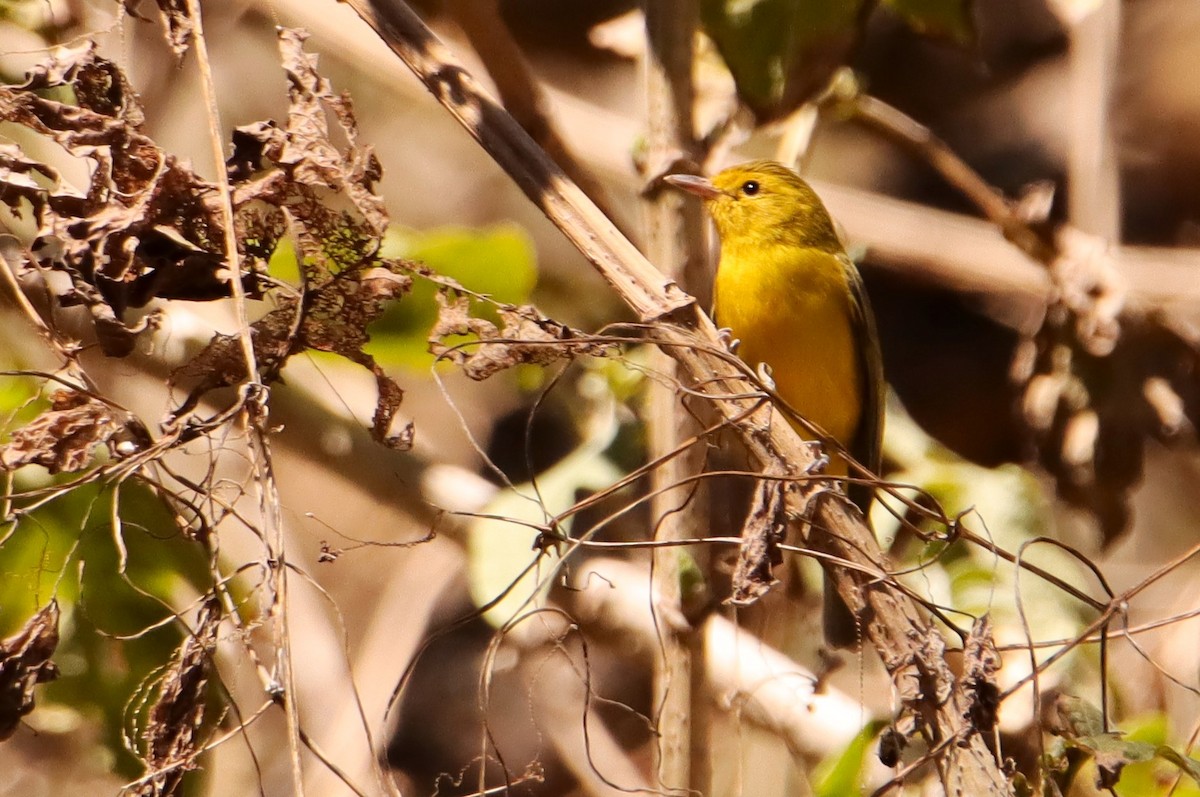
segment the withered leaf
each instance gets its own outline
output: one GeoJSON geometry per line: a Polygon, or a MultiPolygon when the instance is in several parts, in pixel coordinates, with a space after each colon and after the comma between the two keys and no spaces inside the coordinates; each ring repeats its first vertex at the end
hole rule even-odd
{"type": "Polygon", "coordinates": [[[12,470],[30,464],[43,465],[51,473],[74,472],[84,469],[92,461],[95,448],[108,442],[125,425],[111,407],[79,392],[64,390],[54,392],[51,398],[52,406],[28,424],[13,432],[8,442],[0,447],[0,470],[12,470]]]}
{"type": "Polygon", "coordinates": [[[1000,691],[994,674],[1001,668],[1002,662],[994,640],[990,616],[985,614],[975,620],[964,645],[962,685],[963,693],[968,702],[966,717],[972,728],[986,737],[994,730],[998,719],[997,714],[1000,701],[1000,691]]]}
{"type": "Polygon", "coordinates": [[[74,79],[75,71],[81,67],[92,64],[95,59],[96,43],[92,40],[85,40],[73,45],[63,45],[52,48],[45,60],[28,70],[25,82],[16,88],[32,90],[40,90],[71,83],[74,79]]]}
{"type": "Polygon", "coordinates": [[[206,301],[230,294],[221,248],[223,233],[215,188],[161,149],[143,132],[144,115],[138,98],[117,66],[95,55],[94,46],[57,51],[19,87],[0,86],[0,116],[58,144],[70,154],[88,163],[89,185],[82,189],[69,185],[57,171],[33,162],[12,144],[0,148],[0,199],[19,215],[30,207],[38,231],[30,246],[35,266],[67,273],[70,287],[57,297],[63,305],[85,305],[91,313],[102,349],[112,357],[130,354],[139,326],[126,324],[123,316],[129,307],[140,307],[157,297],[206,301]],[[37,92],[55,86],[70,86],[77,104],[59,102],[37,92]]]}
{"type": "Polygon", "coordinates": [[[141,797],[164,797],[177,794],[184,774],[195,767],[194,758],[204,744],[200,734],[203,725],[207,687],[220,621],[220,605],[212,598],[201,610],[194,634],[188,636],[177,650],[173,660],[156,685],[157,698],[150,709],[147,724],[141,735],[144,746],[143,759],[149,775],[133,793],[141,797]]]}
{"type": "Polygon", "coordinates": [[[51,681],[57,677],[58,669],[50,659],[59,643],[58,625],[60,613],[56,602],[52,601],[28,621],[18,633],[0,642],[0,741],[6,740],[14,733],[22,718],[34,708],[34,688],[36,684],[51,681]]]}
{"type": "MultiPolygon", "coordinates": [[[[194,23],[188,13],[186,0],[155,0],[168,44],[177,56],[182,56],[188,48],[194,35],[194,23]]],[[[149,19],[140,12],[141,0],[123,0],[125,11],[132,17],[142,20],[149,19]]]]}
{"type": "Polygon", "coordinates": [[[778,546],[786,537],[788,525],[785,497],[785,483],[777,479],[760,479],[757,484],[752,504],[742,531],[738,560],[733,574],[732,593],[726,602],[739,606],[752,604],[764,595],[778,582],[772,570],[782,562],[782,555],[778,546]]]}
{"type": "MultiPolygon", "coordinates": [[[[403,391],[362,348],[370,340],[366,329],[383,311],[387,304],[408,292],[411,282],[395,261],[379,260],[380,265],[364,270],[354,269],[327,276],[323,283],[306,292],[301,300],[280,299],[281,307],[251,325],[252,343],[261,379],[268,384],[278,379],[279,373],[291,355],[309,349],[336,353],[372,371],[377,383],[378,398],[371,431],[375,440],[389,447],[404,450],[412,446],[413,430],[410,424],[397,431],[392,430],[394,417],[403,399],[403,391]]],[[[196,357],[173,373],[171,382],[194,381],[189,397],[175,415],[191,409],[208,390],[239,384],[247,379],[246,363],[240,339],[237,335],[216,335],[196,357]]]]}
{"type": "Polygon", "coordinates": [[[399,298],[411,289],[411,278],[399,272],[401,267],[396,261],[381,260],[379,265],[363,272],[356,270],[342,273],[306,295],[306,312],[299,330],[304,347],[338,354],[370,370],[375,376],[379,396],[370,433],[376,441],[395,449],[405,450],[411,447],[414,433],[410,423],[393,433],[392,424],[403,398],[403,391],[363,349],[369,338],[367,327],[380,316],[388,303],[399,298]]]}
{"type": "Polygon", "coordinates": [[[925,628],[917,640],[912,663],[916,666],[907,672],[906,677],[898,683],[900,700],[906,710],[910,712],[921,727],[928,729],[937,729],[936,710],[950,699],[955,681],[945,659],[946,642],[934,628],[925,628]]]}
{"type": "Polygon", "coordinates": [[[234,135],[234,151],[227,164],[231,178],[240,183],[264,167],[264,160],[282,170],[294,184],[311,188],[328,188],[346,195],[377,236],[387,229],[388,218],[382,198],[375,192],[374,184],[382,176],[382,169],[371,147],[360,145],[357,124],[349,97],[334,93],[328,81],[316,72],[316,56],[304,52],[303,46],[307,33],[282,27],[278,34],[283,66],[289,79],[290,103],[286,125],[281,128],[273,122],[261,122],[237,128],[234,135]],[[331,112],[348,144],[343,152],[331,142],[326,112],[331,112]]]}
{"type": "Polygon", "coordinates": [[[592,340],[585,334],[544,316],[531,306],[502,305],[495,308],[501,322],[500,327],[488,320],[471,315],[472,300],[467,295],[451,296],[448,288],[436,294],[439,309],[438,318],[429,335],[430,351],[436,356],[459,365],[467,376],[475,380],[484,380],[498,372],[520,364],[544,365],[582,355],[603,356],[610,351],[609,345],[592,340]],[[479,342],[451,343],[448,338],[475,335],[479,342]]]}
{"type": "MultiPolygon", "coordinates": [[[[193,382],[186,401],[173,413],[177,416],[195,407],[205,393],[218,388],[233,386],[246,381],[249,375],[240,336],[236,334],[217,334],[192,360],[175,370],[169,380],[172,385],[182,382],[193,382]]],[[[293,334],[300,302],[285,297],[279,301],[282,306],[250,325],[251,344],[262,381],[268,385],[276,380],[286,360],[296,349],[297,342],[293,334]]]]}

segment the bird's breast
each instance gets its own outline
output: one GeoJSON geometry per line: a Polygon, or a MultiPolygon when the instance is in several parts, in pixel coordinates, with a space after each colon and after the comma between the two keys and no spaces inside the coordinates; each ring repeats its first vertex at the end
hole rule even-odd
{"type": "MultiPolygon", "coordinates": [[[[862,409],[861,377],[854,325],[853,300],[844,265],[836,255],[813,249],[790,251],[757,249],[748,257],[736,250],[723,252],[716,277],[715,290],[717,323],[732,330],[733,336],[741,341],[739,356],[751,366],[768,363],[780,397],[808,419],[816,423],[848,449],[853,449],[862,409]]],[[[838,466],[836,457],[831,470],[845,472],[844,463],[838,466]]]]}

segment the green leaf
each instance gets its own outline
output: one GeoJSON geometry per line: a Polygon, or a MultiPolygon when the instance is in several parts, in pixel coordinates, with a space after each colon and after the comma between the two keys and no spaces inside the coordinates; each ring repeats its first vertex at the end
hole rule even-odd
{"type": "Polygon", "coordinates": [[[701,18],[706,32],[713,41],[733,76],[740,99],[764,122],[786,115],[824,89],[834,71],[846,63],[859,38],[870,4],[857,0],[701,0],[701,18]]]}
{"type": "Polygon", "coordinates": [[[1055,711],[1062,727],[1064,737],[1069,741],[1073,741],[1082,737],[1098,736],[1106,733],[1103,721],[1103,715],[1097,707],[1080,698],[1068,695],[1060,695],[1055,704],[1055,711]]]}
{"type": "Polygon", "coordinates": [[[1118,732],[1105,732],[1101,711],[1082,699],[1063,695],[1056,700],[1055,711],[1061,727],[1060,732],[1069,746],[1090,754],[1097,770],[1097,783],[1100,788],[1111,788],[1120,780],[1124,769],[1128,765],[1148,762],[1154,759],[1161,749],[1151,743],[1128,738],[1118,732]]]}
{"type": "MultiPolygon", "coordinates": [[[[185,630],[175,621],[153,627],[171,616],[168,606],[183,604],[188,598],[209,588],[211,580],[206,556],[200,544],[181,535],[168,508],[149,490],[131,481],[119,487],[120,538],[126,550],[125,575],[119,573],[120,557],[111,523],[113,489],[90,484],[75,488],[24,517],[0,547],[0,636],[8,635],[53,596],[59,603],[61,640],[53,658],[61,670],[61,678],[45,686],[45,699],[38,704],[60,714],[100,717],[103,747],[116,758],[116,769],[130,778],[142,769],[121,743],[128,708],[138,688],[167,662],[183,638],[185,630]]],[[[32,480],[23,471],[18,477],[17,489],[28,489],[32,480]]],[[[40,486],[69,478],[63,475],[52,481],[41,479],[40,486]]]]}
{"type": "MultiPolygon", "coordinates": [[[[523,229],[514,224],[501,224],[483,229],[448,227],[424,232],[389,230],[382,251],[383,256],[414,260],[476,292],[489,295],[498,302],[515,304],[528,303],[537,279],[536,256],[532,242],[523,229]]],[[[427,371],[434,361],[428,350],[428,334],[437,317],[436,286],[429,281],[417,277],[410,293],[401,301],[392,304],[370,328],[371,340],[364,350],[385,365],[398,365],[427,371]]]]}
{"type": "Polygon", "coordinates": [[[972,14],[972,0],[882,0],[888,6],[903,18],[910,28],[923,35],[947,38],[959,44],[965,45],[975,41],[975,29],[972,14]]]}
{"type": "Polygon", "coordinates": [[[874,740],[887,723],[882,721],[875,721],[870,723],[861,730],[842,754],[831,761],[824,762],[815,770],[813,793],[815,797],[841,797],[847,795],[859,794],[861,790],[864,766],[874,740]]]}

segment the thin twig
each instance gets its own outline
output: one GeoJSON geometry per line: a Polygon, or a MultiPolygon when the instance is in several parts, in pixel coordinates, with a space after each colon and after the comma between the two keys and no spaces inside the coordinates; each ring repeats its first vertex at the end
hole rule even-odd
{"type": "MultiPolygon", "coordinates": [[[[715,326],[673,282],[665,280],[565,176],[521,129],[475,82],[406,4],[397,0],[347,0],[452,114],[576,246],[643,321],[658,321],[662,336],[680,343],[668,347],[695,384],[730,394],[749,393],[751,388],[718,359],[697,351],[696,343],[720,346],[715,326]]],[[[905,701],[922,710],[925,721],[938,736],[959,740],[947,749],[941,770],[944,784],[957,792],[978,795],[1008,793],[1005,780],[985,742],[966,722],[966,697],[956,687],[932,640],[936,637],[912,601],[890,583],[860,582],[858,574],[842,569],[830,573],[850,608],[869,620],[866,633],[882,656],[905,701]],[[932,677],[938,684],[933,689],[924,686],[932,677]]],[[[806,543],[822,551],[881,571],[882,554],[874,537],[861,518],[838,501],[818,501],[806,543]]],[[[815,463],[814,455],[786,423],[751,429],[748,424],[737,427],[747,448],[759,463],[801,474],[815,463]]],[[[788,512],[804,513],[809,491],[788,491],[788,512]]],[[[740,413],[747,401],[716,402],[716,409],[727,417],[740,413]]]]}
{"type": "Polygon", "coordinates": [[[1031,257],[1045,264],[1051,263],[1056,255],[1056,248],[1047,235],[1035,229],[1017,213],[1014,205],[1001,193],[989,184],[927,127],[879,99],[859,93],[849,101],[848,106],[852,118],[874,129],[912,151],[975,204],[987,218],[1001,230],[1007,239],[1031,257]]]}
{"type": "Polygon", "coordinates": [[[277,622],[277,675],[281,693],[272,696],[283,701],[287,722],[293,793],[298,797],[304,794],[301,758],[300,728],[288,625],[286,552],[281,524],[278,517],[279,499],[273,473],[267,431],[266,388],[259,383],[258,371],[246,308],[246,296],[242,282],[231,190],[225,165],[222,130],[212,69],[208,54],[199,0],[188,0],[188,13],[194,26],[194,44],[204,98],[225,231],[225,254],[239,336],[249,382],[239,396],[244,419],[250,431],[250,450],[264,531],[274,570],[275,588],[271,611],[277,622]]]}

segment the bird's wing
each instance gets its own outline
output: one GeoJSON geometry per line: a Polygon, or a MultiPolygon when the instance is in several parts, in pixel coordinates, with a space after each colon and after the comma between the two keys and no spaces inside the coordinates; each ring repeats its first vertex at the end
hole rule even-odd
{"type": "MultiPolygon", "coordinates": [[[[852,297],[852,310],[855,314],[853,326],[856,338],[856,348],[859,358],[859,370],[862,388],[862,402],[859,428],[850,452],[855,459],[876,474],[880,470],[882,441],[885,387],[879,339],[874,316],[858,268],[847,258],[844,262],[852,297]]],[[[848,487],[849,496],[865,515],[867,515],[874,491],[867,485],[856,485],[848,487]]]]}

